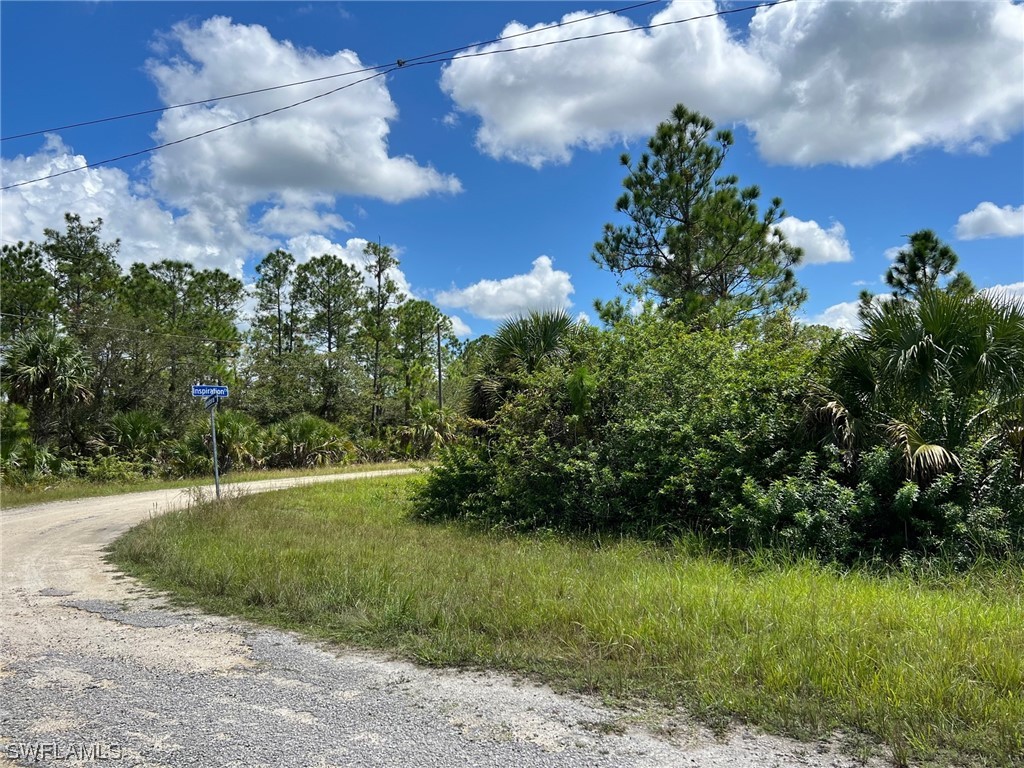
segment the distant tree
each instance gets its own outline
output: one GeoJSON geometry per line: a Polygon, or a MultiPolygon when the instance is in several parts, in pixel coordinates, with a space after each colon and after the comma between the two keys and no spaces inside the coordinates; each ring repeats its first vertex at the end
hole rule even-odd
{"type": "Polygon", "coordinates": [[[442,366],[446,365],[451,348],[458,343],[452,331],[451,321],[435,306],[424,300],[409,300],[398,308],[396,327],[396,355],[404,418],[409,419],[414,405],[429,396],[428,385],[436,387],[436,335],[439,325],[442,337],[442,366]]]}
{"type": "Polygon", "coordinates": [[[189,287],[189,302],[196,312],[201,336],[214,340],[213,351],[216,367],[221,369],[226,358],[236,356],[241,339],[237,326],[245,292],[243,282],[219,269],[196,271],[189,287]]]}
{"type": "Polygon", "coordinates": [[[87,342],[94,325],[100,324],[111,307],[119,286],[121,272],[115,258],[120,246],[120,241],[103,242],[100,237],[103,221],[100,217],[85,225],[78,214],[65,213],[65,232],[49,228],[44,230],[45,240],[40,248],[50,261],[59,303],[61,319],[68,323],[72,332],[87,342]]]}
{"type": "Polygon", "coordinates": [[[352,369],[350,344],[358,327],[363,304],[363,279],[358,269],[332,254],[323,254],[296,268],[293,292],[293,305],[301,310],[305,335],[319,355],[318,363],[321,399],[320,416],[335,421],[340,415],[339,396],[346,378],[351,378],[352,369]]]}
{"type": "MultiPolygon", "coordinates": [[[[900,249],[885,276],[886,282],[893,290],[893,295],[900,298],[916,298],[921,292],[939,287],[940,279],[953,275],[958,262],[958,256],[951,247],[940,240],[932,230],[923,229],[908,236],[908,245],[900,249]]],[[[946,287],[951,292],[970,293],[974,291],[973,283],[964,272],[955,274],[946,287]]]]}
{"type": "Polygon", "coordinates": [[[23,334],[46,325],[52,325],[53,317],[57,307],[57,300],[53,277],[43,266],[43,255],[36,244],[19,242],[15,245],[3,245],[0,260],[0,284],[2,292],[2,314],[0,318],[0,344],[7,344],[23,334]]]}
{"type": "Polygon", "coordinates": [[[363,281],[358,269],[332,254],[323,254],[296,268],[293,292],[294,303],[301,305],[305,317],[304,328],[305,333],[318,349],[330,355],[349,342],[358,325],[362,299],[363,281]]]}
{"type": "MultiPolygon", "coordinates": [[[[639,161],[635,165],[627,153],[620,159],[628,171],[616,209],[630,220],[628,225],[606,224],[603,239],[595,245],[593,258],[599,265],[621,276],[629,272],[639,274],[641,290],[659,298],[664,309],[672,316],[695,325],[728,325],[742,318],[800,305],[807,293],[798,287],[792,270],[801,259],[801,250],[788,242],[777,224],[785,215],[779,198],[774,198],[762,215],[758,212],[759,187],[740,187],[735,175],[719,175],[734,139],[729,130],[714,131],[713,121],[678,104],[669,120],[660,124],[639,161]]],[[[609,309],[609,317],[622,317],[621,307],[609,309]]]]}
{"type": "Polygon", "coordinates": [[[291,287],[295,262],[294,255],[278,248],[266,256],[256,267],[258,277],[255,284],[256,310],[253,326],[256,332],[268,338],[278,356],[293,347],[294,329],[289,321],[291,317],[291,287]]]}
{"type": "Polygon", "coordinates": [[[361,329],[364,345],[368,353],[368,367],[372,382],[371,426],[375,431],[379,429],[384,397],[384,380],[386,373],[386,363],[393,350],[395,325],[397,321],[397,308],[406,299],[392,276],[399,263],[394,256],[391,248],[375,243],[367,243],[364,249],[365,265],[364,269],[371,281],[361,329]]]}

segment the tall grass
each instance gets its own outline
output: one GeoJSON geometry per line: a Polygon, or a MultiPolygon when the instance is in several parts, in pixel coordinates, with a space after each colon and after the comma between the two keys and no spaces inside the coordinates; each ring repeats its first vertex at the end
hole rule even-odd
{"type": "Polygon", "coordinates": [[[395,650],[432,665],[485,665],[538,675],[557,684],[609,696],[684,706],[714,721],[738,718],[805,738],[840,728],[866,733],[888,744],[897,764],[912,758],[1000,765],[1022,764],[1024,737],[1024,570],[1010,565],[938,580],[837,571],[807,561],[762,557],[731,561],[690,546],[666,548],[630,541],[589,542],[491,535],[410,522],[406,516],[408,477],[312,487],[202,507],[149,520],[115,543],[112,557],[120,566],[209,609],[245,615],[343,642],[395,650]]]}

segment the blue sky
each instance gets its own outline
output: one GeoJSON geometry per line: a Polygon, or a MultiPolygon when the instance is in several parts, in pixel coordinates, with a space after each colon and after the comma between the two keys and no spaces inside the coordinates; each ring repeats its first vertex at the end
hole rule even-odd
{"type": "MultiPolygon", "coordinates": [[[[647,138],[677,101],[708,114],[737,135],[725,170],[785,201],[785,231],[807,254],[797,278],[810,291],[804,317],[849,328],[860,289],[879,290],[892,252],[913,231],[930,227],[954,247],[975,283],[1024,292],[1024,5],[993,2],[805,2],[537,49],[404,69],[299,107],[150,155],[2,192],[2,240],[41,239],[43,227],[59,226],[65,209],[104,219],[106,235],[121,238],[123,263],[182,257],[201,267],[222,267],[251,281],[254,263],[272,248],[285,247],[302,260],[328,250],[356,262],[365,239],[395,246],[408,291],[436,302],[474,335],[491,330],[502,316],[533,307],[559,305],[592,315],[591,301],[616,294],[616,281],[589,258],[622,188],[621,152],[641,152],[647,138]]],[[[379,65],[627,5],[623,3],[44,3],[0,3],[0,118],[3,136],[379,65]]],[[[350,80],[338,80],[2,143],[4,185],[172,140],[313,95],[350,80]]],[[[649,6],[519,38],[501,47],[687,18],[736,6],[695,0],[649,6]]]]}

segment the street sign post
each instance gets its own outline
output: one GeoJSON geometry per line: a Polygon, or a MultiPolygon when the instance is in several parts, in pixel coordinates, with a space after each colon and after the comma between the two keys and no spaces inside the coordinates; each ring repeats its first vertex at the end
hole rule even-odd
{"type": "Polygon", "coordinates": [[[227,397],[229,393],[228,386],[218,385],[194,384],[192,388],[192,396],[204,398],[204,405],[210,416],[212,444],[213,466],[216,496],[219,500],[221,495],[220,490],[217,446],[215,412],[221,398],[227,397]]]}

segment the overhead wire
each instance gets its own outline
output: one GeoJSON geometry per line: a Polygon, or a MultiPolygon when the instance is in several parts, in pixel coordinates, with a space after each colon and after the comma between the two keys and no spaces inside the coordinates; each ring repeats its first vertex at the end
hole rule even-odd
{"type": "Polygon", "coordinates": [[[403,69],[432,64],[451,62],[461,58],[471,58],[536,49],[578,41],[595,39],[634,32],[645,31],[711,18],[790,3],[796,0],[773,0],[731,9],[726,9],[687,18],[636,26],[522,46],[484,51],[475,51],[455,56],[443,56],[416,61],[399,59],[396,64],[381,69],[370,76],[299,101],[241,119],[191,135],[132,152],[39,177],[0,187],[3,191],[51,179],[131,158],[177,145],[264,117],[300,106],[349,88],[403,69]]]}
{"type": "MultiPolygon", "coordinates": [[[[246,96],[259,94],[378,70],[388,65],[369,66],[339,73],[201,99],[51,127],[0,137],[0,141],[8,141],[30,137],[56,131],[67,130],[158,113],[246,96]]],[[[666,0],[647,0],[635,4],[574,19],[554,23],[481,42],[468,44],[405,59],[397,59],[395,63],[406,64],[464,51],[474,47],[493,44],[600,18],[604,16],[618,14],[655,4],[666,2],[666,0]]]]}

